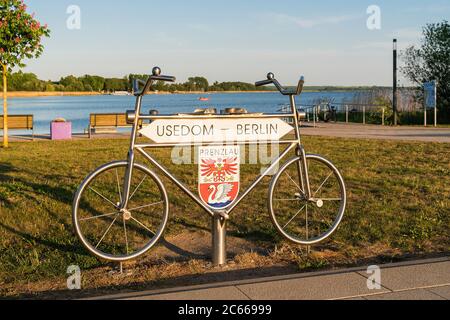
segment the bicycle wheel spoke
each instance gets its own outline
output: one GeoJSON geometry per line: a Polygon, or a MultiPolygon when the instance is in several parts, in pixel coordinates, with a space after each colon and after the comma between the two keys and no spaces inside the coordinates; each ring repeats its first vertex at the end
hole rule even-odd
{"type": "Polygon", "coordinates": [[[102,198],[106,201],[108,202],[117,209],[118,209],[118,206],[115,204],[110,200],[97,191],[91,187],[89,187],[89,189],[102,198]]]}
{"type": "Polygon", "coordinates": [[[295,219],[306,206],[306,205],[304,206],[293,216],[283,228],[284,229],[295,219]]]}
{"type": "Polygon", "coordinates": [[[126,224],[126,220],[124,219],[123,219],[124,235],[125,235],[126,247],[127,254],[129,254],[129,246],[127,232],[126,224]]]}
{"type": "Polygon", "coordinates": [[[323,182],[317,190],[313,195],[314,198],[315,196],[322,188],[333,174],[333,172],[330,173],[330,174],[323,182]]]}
{"type": "Polygon", "coordinates": [[[117,214],[119,213],[117,212],[113,212],[115,213],[112,213],[101,215],[96,216],[87,218],[80,219],[77,221],[86,221],[90,220],[97,219],[110,216],[117,214]]]}
{"type": "Polygon", "coordinates": [[[300,191],[304,194],[304,192],[300,187],[293,179],[289,174],[287,171],[286,173],[291,181],[294,183],[299,190],[300,191]]]}
{"type": "Polygon", "coordinates": [[[128,211],[133,212],[131,211],[136,211],[146,208],[158,205],[159,204],[163,203],[163,201],[159,201],[161,202],[152,203],[152,204],[145,205],[131,209],[128,209],[128,211]]]}
{"type": "Polygon", "coordinates": [[[140,187],[144,182],[146,180],[147,176],[144,176],[144,178],[142,180],[138,185],[131,195],[129,199],[129,201],[132,199],[140,187]]]}
{"type": "Polygon", "coordinates": [[[122,196],[121,192],[120,187],[119,177],[117,168],[116,167],[115,174],[116,172],[116,177],[118,190],[120,202],[122,203],[122,196]]]}
{"type": "Polygon", "coordinates": [[[118,213],[116,217],[105,232],[100,240],[97,244],[95,248],[97,249],[108,233],[114,224],[117,220],[117,217],[118,219],[120,213],[118,213]]]}
{"type": "Polygon", "coordinates": [[[154,235],[156,235],[156,233],[151,230],[141,222],[135,218],[133,217],[130,218],[133,220],[144,228],[148,231],[154,235]]]}
{"type": "Polygon", "coordinates": [[[310,165],[308,175],[312,183],[311,193],[307,198],[304,193],[299,195],[297,190],[301,191],[303,182],[296,180],[299,160],[301,162],[301,157],[292,159],[276,177],[271,184],[269,203],[271,217],[277,230],[287,239],[295,243],[308,246],[326,240],[336,229],[336,224],[341,221],[345,210],[346,199],[345,184],[338,170],[322,157],[314,155],[307,155],[306,159],[310,165]],[[297,211],[302,206],[304,207],[297,211]]]}
{"type": "Polygon", "coordinates": [[[314,214],[318,215],[321,220],[322,218],[322,221],[326,221],[328,219],[325,219],[323,215],[322,216],[322,212],[321,214],[319,211],[314,213],[314,214]]]}
{"type": "Polygon", "coordinates": [[[92,173],[88,177],[79,188],[74,204],[73,212],[75,231],[81,241],[89,252],[102,259],[120,262],[135,258],[151,248],[162,235],[167,224],[169,208],[167,194],[163,184],[154,173],[145,167],[135,164],[133,177],[134,183],[130,185],[130,190],[125,190],[123,174],[129,166],[129,162],[123,161],[104,165],[92,173]],[[121,207],[124,201],[133,199],[133,203],[127,206],[130,210],[121,207]],[[128,193],[126,198],[124,190],[128,193]]]}

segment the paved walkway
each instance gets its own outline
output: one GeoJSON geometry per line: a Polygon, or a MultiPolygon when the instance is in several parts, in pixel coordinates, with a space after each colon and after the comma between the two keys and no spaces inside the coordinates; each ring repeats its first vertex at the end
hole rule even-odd
{"type": "Polygon", "coordinates": [[[397,127],[374,125],[351,124],[335,123],[319,123],[316,128],[309,126],[303,127],[301,130],[302,135],[310,135],[325,136],[349,138],[379,139],[413,141],[436,142],[441,142],[450,143],[450,128],[440,128],[412,126],[403,126],[397,127]]]}
{"type": "MultiPolygon", "coordinates": [[[[308,124],[301,128],[302,135],[324,136],[350,138],[399,140],[408,141],[439,142],[450,143],[450,128],[438,128],[414,126],[407,126],[395,127],[375,125],[347,124],[343,123],[319,123],[315,128],[308,124]]],[[[117,133],[115,134],[99,134],[93,135],[93,139],[112,138],[129,138],[130,133],[117,133]]],[[[10,141],[31,141],[31,136],[26,135],[24,136],[11,136],[10,141]]],[[[74,134],[73,140],[84,140],[89,138],[84,134],[74,134]]],[[[35,141],[44,140],[49,140],[49,135],[35,135],[35,141]]]]}
{"type": "Polygon", "coordinates": [[[406,262],[381,266],[381,278],[380,289],[368,290],[368,279],[367,268],[354,268],[345,270],[313,273],[306,273],[293,275],[207,285],[195,286],[110,296],[98,298],[100,299],[141,300],[255,300],[342,300],[346,299],[361,300],[450,300],[450,257],[436,259],[406,262]]]}
{"type": "MultiPolygon", "coordinates": [[[[50,135],[46,134],[39,134],[35,135],[33,140],[32,135],[14,135],[14,132],[11,132],[12,135],[8,138],[10,142],[23,142],[46,141],[50,141],[50,135]]],[[[107,134],[101,133],[103,134],[96,134],[92,136],[92,139],[114,139],[118,138],[123,139],[130,139],[130,133],[115,133],[107,134]]],[[[90,140],[87,134],[77,133],[72,134],[72,140],[90,140]]]]}

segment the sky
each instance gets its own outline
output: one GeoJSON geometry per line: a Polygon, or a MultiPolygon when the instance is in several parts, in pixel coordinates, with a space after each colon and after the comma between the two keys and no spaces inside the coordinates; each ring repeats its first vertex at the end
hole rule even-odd
{"type": "MultiPolygon", "coordinates": [[[[25,0],[29,7],[28,12],[35,12],[37,18],[51,28],[51,37],[44,40],[45,50],[40,59],[28,61],[24,71],[36,73],[43,80],[59,80],[61,76],[72,75],[96,74],[108,77],[122,77],[131,73],[148,74],[153,66],[159,65],[165,74],[177,76],[178,81],[184,81],[191,76],[205,76],[210,82],[235,81],[253,82],[264,79],[268,72],[274,72],[278,80],[287,85],[294,85],[301,75],[305,76],[307,85],[392,85],[392,38],[398,37],[400,51],[410,45],[420,43],[421,29],[425,24],[450,19],[450,0],[387,0],[312,1],[294,0],[241,0],[213,1],[195,0],[185,1],[135,0],[131,1],[101,0],[25,0]],[[80,10],[80,16],[73,16],[74,11],[66,12],[70,5],[76,5],[80,10]],[[374,5],[380,9],[380,19],[367,9],[374,5]],[[79,21],[79,29],[73,27],[79,21]],[[368,28],[368,19],[372,28],[368,28]]],[[[401,77],[401,83],[407,85],[407,81],[401,77]]]]}

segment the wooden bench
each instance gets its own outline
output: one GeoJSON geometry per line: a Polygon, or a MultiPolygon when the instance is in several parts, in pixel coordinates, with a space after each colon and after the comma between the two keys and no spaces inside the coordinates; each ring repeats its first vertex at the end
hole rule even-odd
{"type": "MultiPolygon", "coordinates": [[[[88,130],[89,138],[91,138],[93,131],[97,132],[97,130],[101,129],[106,130],[111,129],[115,130],[119,128],[130,128],[133,126],[127,123],[126,118],[126,114],[116,113],[106,113],[104,114],[91,114],[90,117],[89,127],[88,130]]],[[[142,126],[142,121],[140,125],[142,126]]]]}
{"type": "MultiPolygon", "coordinates": [[[[34,141],[34,130],[33,115],[8,115],[8,130],[31,130],[32,132],[32,138],[34,141]]],[[[3,115],[0,115],[0,130],[4,130],[3,123],[3,115]]]]}

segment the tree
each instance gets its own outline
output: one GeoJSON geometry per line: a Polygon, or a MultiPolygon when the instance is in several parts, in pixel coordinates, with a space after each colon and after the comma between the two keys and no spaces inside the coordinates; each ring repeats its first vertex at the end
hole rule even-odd
{"type": "Polygon", "coordinates": [[[72,75],[60,79],[59,83],[64,86],[64,91],[80,92],[85,90],[83,82],[78,78],[72,75]]]}
{"type": "Polygon", "coordinates": [[[206,78],[202,77],[191,77],[187,80],[189,81],[185,84],[189,91],[208,91],[209,85],[208,81],[206,78]]]}
{"type": "Polygon", "coordinates": [[[105,79],[105,85],[104,90],[108,92],[123,91],[127,91],[129,87],[128,80],[126,77],[121,79],[119,78],[109,78],[105,79]]]}
{"type": "Polygon", "coordinates": [[[42,91],[45,87],[45,83],[39,79],[35,74],[31,73],[24,73],[20,71],[16,73],[9,73],[7,76],[8,89],[11,91],[42,91]]]}
{"type": "Polygon", "coordinates": [[[23,60],[39,57],[43,51],[43,46],[40,39],[44,36],[49,36],[50,32],[47,25],[43,26],[34,17],[34,13],[30,14],[26,12],[27,7],[22,0],[0,0],[0,60],[3,76],[3,115],[4,122],[3,137],[3,146],[8,148],[8,128],[7,105],[7,74],[15,67],[24,67],[23,60]]]}
{"type": "Polygon", "coordinates": [[[85,75],[84,77],[80,78],[80,79],[83,84],[86,91],[95,91],[99,92],[103,90],[105,82],[105,80],[103,77],[97,76],[85,75]]]}
{"type": "Polygon", "coordinates": [[[435,80],[438,82],[437,95],[438,108],[441,119],[445,121],[450,121],[450,24],[444,20],[444,22],[428,24],[423,28],[423,38],[419,48],[412,46],[406,49],[403,55],[404,64],[402,71],[408,79],[419,86],[419,92],[423,92],[422,86],[424,82],[435,80]]]}
{"type": "MultiPolygon", "coordinates": [[[[247,83],[241,82],[225,82],[221,83],[215,82],[213,86],[209,87],[211,91],[254,91],[257,89],[254,84],[247,83]]],[[[269,90],[264,88],[260,90],[269,90]]]]}

